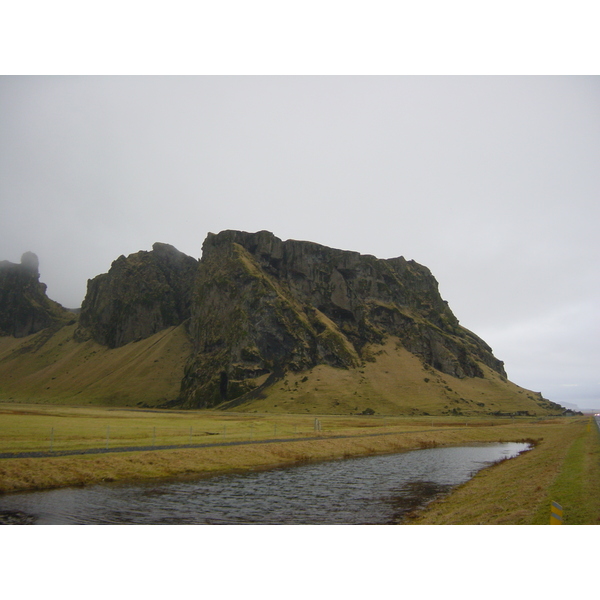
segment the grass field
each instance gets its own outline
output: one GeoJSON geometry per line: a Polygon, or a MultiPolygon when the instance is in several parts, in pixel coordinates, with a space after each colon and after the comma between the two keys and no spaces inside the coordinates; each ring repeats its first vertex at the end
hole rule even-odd
{"type": "Polygon", "coordinates": [[[414,431],[443,427],[466,427],[499,426],[517,422],[535,422],[535,420],[521,417],[514,419],[507,418],[455,417],[442,416],[420,417],[278,414],[241,413],[201,410],[195,411],[157,410],[0,403],[0,452],[65,451],[110,447],[197,444],[214,442],[268,439],[278,437],[311,436],[315,434],[315,419],[319,424],[319,433],[324,436],[335,434],[355,434],[367,431],[392,432],[399,428],[414,431]]]}
{"type": "Polygon", "coordinates": [[[281,438],[294,441],[230,447],[187,448],[111,454],[34,458],[0,459],[0,492],[82,485],[109,481],[211,474],[229,471],[238,471],[318,460],[339,459],[362,455],[397,452],[418,448],[474,442],[532,440],[537,444],[532,451],[483,471],[444,499],[435,502],[412,518],[411,524],[544,524],[548,522],[550,501],[555,500],[564,506],[566,524],[600,524],[600,437],[596,425],[586,418],[516,419],[487,419],[447,417],[424,418],[361,416],[318,416],[322,431],[314,432],[315,415],[234,414],[215,411],[151,411],[2,403],[0,407],[0,452],[16,452],[35,448],[48,449],[52,430],[55,450],[105,446],[109,427],[109,445],[189,444],[191,432],[193,443],[281,438]],[[390,435],[368,437],[374,433],[385,433],[390,435]]]}

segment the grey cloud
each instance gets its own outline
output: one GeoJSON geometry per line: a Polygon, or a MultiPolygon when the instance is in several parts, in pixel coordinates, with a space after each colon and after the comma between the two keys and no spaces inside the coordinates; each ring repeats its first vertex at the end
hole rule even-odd
{"type": "Polygon", "coordinates": [[[596,347],[600,285],[598,281],[600,189],[600,79],[593,77],[0,77],[0,258],[17,262],[27,249],[39,255],[41,275],[52,298],[70,307],[81,304],[87,279],[107,270],[116,256],[150,248],[155,241],[169,242],[182,251],[199,258],[205,233],[225,229],[270,230],[282,238],[304,239],[382,257],[403,255],[429,267],[440,283],[440,290],[461,322],[489,342],[515,382],[537,388],[552,399],[575,401],[579,392],[600,402],[596,373],[600,355],[596,347]]]}

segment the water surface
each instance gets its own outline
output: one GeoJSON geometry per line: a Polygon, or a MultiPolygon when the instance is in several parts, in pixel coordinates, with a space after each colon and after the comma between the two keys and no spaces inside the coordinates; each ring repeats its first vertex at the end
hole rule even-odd
{"type": "Polygon", "coordinates": [[[471,478],[476,472],[500,459],[513,457],[530,447],[524,443],[504,443],[445,448],[434,448],[389,455],[364,457],[251,472],[200,478],[96,485],[88,487],[0,495],[0,514],[7,520],[45,524],[390,524],[399,522],[406,513],[419,507],[471,478]]]}

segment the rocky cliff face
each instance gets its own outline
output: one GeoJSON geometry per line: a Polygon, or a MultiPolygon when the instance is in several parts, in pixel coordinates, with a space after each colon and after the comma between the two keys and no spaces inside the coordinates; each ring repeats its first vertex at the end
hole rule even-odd
{"type": "Polygon", "coordinates": [[[401,257],[387,260],[329,248],[314,243],[289,240],[284,242],[266,231],[253,234],[226,230],[217,235],[209,234],[204,244],[196,281],[189,330],[195,350],[182,383],[181,400],[188,406],[212,406],[256,390],[259,377],[268,374],[273,379],[287,370],[300,371],[322,364],[343,368],[356,367],[369,358],[367,344],[380,343],[389,335],[398,336],[405,348],[436,369],[458,378],[483,376],[478,360],[505,377],[503,365],[482,340],[461,326],[439,294],[437,282],[427,268],[401,257]]]}
{"type": "Polygon", "coordinates": [[[18,338],[27,336],[54,325],[61,325],[72,319],[73,315],[57,303],[49,299],[46,294],[46,285],[39,281],[39,263],[38,258],[33,252],[26,252],[22,257],[20,264],[4,261],[0,261],[0,335],[14,336],[18,338]]]}
{"type": "Polygon", "coordinates": [[[76,338],[80,340],[91,338],[103,345],[113,348],[122,346],[130,342],[146,338],[163,329],[180,324],[190,316],[191,294],[198,264],[197,260],[182,253],[169,244],[155,243],[151,252],[142,251],[127,257],[122,256],[113,262],[108,273],[100,275],[89,281],[86,296],[82,305],[76,338]]]}
{"type": "Polygon", "coordinates": [[[125,404],[131,402],[127,390],[135,389],[135,401],[144,403],[160,388],[160,406],[198,408],[218,406],[264,411],[355,413],[375,407],[390,414],[499,414],[505,412],[549,413],[561,408],[507,381],[502,362],[495,358],[488,344],[461,326],[439,293],[437,281],[426,267],[400,257],[386,260],[301,241],[283,241],[268,232],[226,231],[206,237],[200,262],[165,244],[155,243],[151,252],[142,251],[114,261],[109,271],[90,280],[77,325],[73,314],[47,298],[44,284],[40,283],[37,256],[26,252],[20,265],[0,262],[0,335],[21,337],[46,329],[21,346],[8,339],[0,366],[17,394],[79,394],[94,387],[96,397],[125,404]],[[120,357],[136,355],[133,364],[114,375],[120,357]],[[119,347],[154,336],[121,355],[119,347]],[[23,374],[13,377],[16,365],[23,366],[23,374]],[[24,377],[30,377],[29,387],[19,387],[24,377]],[[100,351],[94,349],[92,340],[106,347],[100,351]],[[73,325],[55,332],[68,321],[73,325]]]}

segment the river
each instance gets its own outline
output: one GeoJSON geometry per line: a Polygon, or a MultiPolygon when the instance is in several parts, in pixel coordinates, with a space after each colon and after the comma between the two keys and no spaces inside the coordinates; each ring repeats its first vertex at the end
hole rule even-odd
{"type": "Polygon", "coordinates": [[[402,453],[305,464],[297,466],[199,478],[106,484],[87,487],[7,494],[0,497],[0,516],[3,522],[42,524],[391,524],[400,522],[405,514],[448,492],[453,487],[469,480],[476,472],[498,460],[513,457],[530,447],[524,443],[498,443],[418,450],[402,453]]]}

